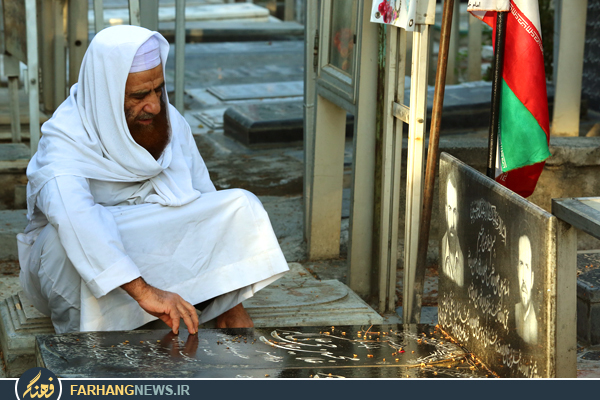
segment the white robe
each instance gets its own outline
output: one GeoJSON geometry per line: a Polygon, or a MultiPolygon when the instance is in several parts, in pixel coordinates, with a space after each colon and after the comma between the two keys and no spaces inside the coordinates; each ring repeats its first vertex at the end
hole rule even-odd
{"type": "MultiPolygon", "coordinates": [[[[82,64],[79,83],[73,86],[70,96],[43,127],[38,153],[33,157],[28,168],[28,217],[30,221],[25,233],[18,235],[21,281],[25,291],[39,310],[52,315],[54,294],[63,299],[80,301],[79,331],[134,329],[156,318],[146,313],[120,286],[140,276],[155,287],[177,293],[193,305],[217,297],[201,316],[201,322],[211,319],[249,297],[289,269],[263,207],[254,195],[242,190],[215,191],[188,125],[183,118],[172,106],[167,106],[172,139],[158,161],[132,139],[127,128],[123,110],[124,86],[133,55],[139,46],[156,33],[137,27],[113,27],[104,30],[92,41],[82,64]],[[59,242],[66,255],[64,263],[53,263],[56,258],[36,240],[41,232],[45,242],[52,226],[60,241],[50,241],[54,247],[59,242]]],[[[169,48],[164,38],[160,37],[163,68],[169,48]]],[[[64,321],[55,321],[57,331],[71,330],[64,321]]]]}

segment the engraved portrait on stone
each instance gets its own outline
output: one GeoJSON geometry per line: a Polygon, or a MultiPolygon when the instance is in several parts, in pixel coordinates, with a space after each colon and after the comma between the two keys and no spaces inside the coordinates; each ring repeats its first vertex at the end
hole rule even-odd
{"type": "Polygon", "coordinates": [[[459,242],[457,229],[458,223],[458,198],[456,186],[456,179],[454,174],[450,174],[447,184],[446,197],[445,214],[447,225],[447,229],[442,241],[442,252],[441,256],[442,264],[442,272],[460,287],[463,287],[464,281],[464,256],[459,242]]]}
{"type": "Polygon", "coordinates": [[[537,344],[538,336],[538,323],[535,308],[532,304],[532,289],[534,282],[534,272],[532,268],[532,252],[530,239],[525,234],[519,237],[518,246],[518,263],[517,268],[520,302],[515,305],[515,320],[517,333],[527,344],[537,344]]]}

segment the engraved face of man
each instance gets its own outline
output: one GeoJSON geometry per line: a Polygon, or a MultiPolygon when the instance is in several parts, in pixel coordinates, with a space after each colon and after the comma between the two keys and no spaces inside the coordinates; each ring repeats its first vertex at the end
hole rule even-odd
{"type": "Polygon", "coordinates": [[[519,256],[518,273],[519,291],[522,303],[524,307],[528,308],[531,298],[531,293],[534,280],[534,273],[532,270],[531,261],[532,257],[531,246],[529,238],[524,235],[519,238],[519,256]]]}
{"type": "Polygon", "coordinates": [[[457,192],[452,180],[449,179],[447,185],[447,196],[446,213],[446,217],[448,225],[448,231],[451,237],[453,237],[456,235],[457,221],[457,192]]]}

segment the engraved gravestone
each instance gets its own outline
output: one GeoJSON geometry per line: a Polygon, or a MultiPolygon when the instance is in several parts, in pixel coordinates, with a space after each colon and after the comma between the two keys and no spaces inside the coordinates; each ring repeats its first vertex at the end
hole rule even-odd
{"type": "Polygon", "coordinates": [[[575,302],[576,268],[576,250],[573,230],[550,214],[451,156],[443,152],[440,164],[440,206],[445,223],[440,244],[439,319],[441,327],[484,362],[491,369],[503,377],[574,377],[576,373],[576,308],[575,302]]]}

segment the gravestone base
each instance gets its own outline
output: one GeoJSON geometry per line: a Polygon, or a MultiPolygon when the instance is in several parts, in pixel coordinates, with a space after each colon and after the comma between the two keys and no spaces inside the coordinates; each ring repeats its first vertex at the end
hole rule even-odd
{"type": "Polygon", "coordinates": [[[26,370],[35,366],[34,350],[35,342],[35,336],[42,334],[54,334],[54,329],[49,317],[42,314],[34,308],[22,291],[17,294],[6,298],[0,301],[0,345],[2,350],[3,360],[6,367],[6,371],[7,377],[18,377],[26,370]]]}
{"type": "MultiPolygon", "coordinates": [[[[303,140],[303,130],[304,110],[302,102],[294,101],[284,101],[276,103],[248,104],[238,105],[227,109],[223,117],[223,127],[225,135],[233,138],[247,146],[266,144],[297,142],[303,140]]],[[[346,136],[353,136],[353,115],[347,114],[346,136]]]]}
{"type": "Polygon", "coordinates": [[[578,275],[577,288],[577,338],[581,341],[593,345],[600,344],[600,252],[587,252],[578,254],[577,259],[577,271],[578,275]]]}

